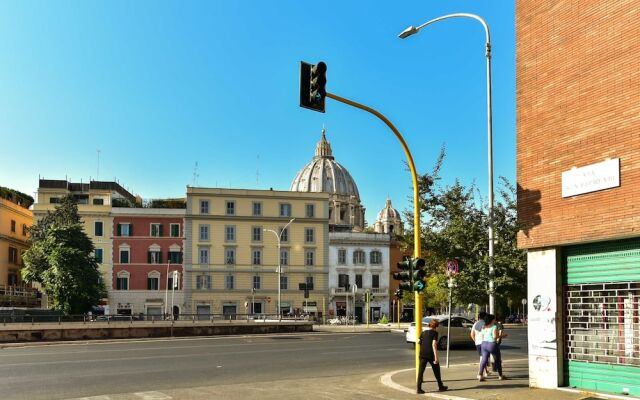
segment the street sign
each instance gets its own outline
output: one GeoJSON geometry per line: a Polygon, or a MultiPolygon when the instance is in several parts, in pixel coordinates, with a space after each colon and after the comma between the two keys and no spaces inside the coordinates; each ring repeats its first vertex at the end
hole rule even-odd
{"type": "Polygon", "coordinates": [[[267,299],[266,299],[269,304],[271,301],[271,297],[267,297],[267,299]]]}
{"type": "Polygon", "coordinates": [[[447,275],[453,275],[458,274],[459,270],[459,266],[458,261],[457,259],[449,259],[451,260],[447,260],[447,262],[446,271],[447,275]]]}

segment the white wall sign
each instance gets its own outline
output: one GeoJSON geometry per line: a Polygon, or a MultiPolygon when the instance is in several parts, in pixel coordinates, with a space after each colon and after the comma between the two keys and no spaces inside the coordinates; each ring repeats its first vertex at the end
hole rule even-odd
{"type": "Polygon", "coordinates": [[[571,169],[571,170],[562,172],[562,197],[568,197],[577,195],[620,186],[620,159],[616,158],[578,168],[571,169]]]}

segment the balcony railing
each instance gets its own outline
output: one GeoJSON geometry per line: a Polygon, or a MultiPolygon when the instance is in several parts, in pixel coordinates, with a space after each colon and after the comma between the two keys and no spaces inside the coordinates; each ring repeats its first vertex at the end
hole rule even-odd
{"type": "Polygon", "coordinates": [[[40,307],[40,298],[36,289],[28,288],[22,286],[6,285],[0,285],[0,306],[7,307],[40,307]]]}
{"type": "MultiPolygon", "coordinates": [[[[355,294],[363,294],[367,291],[375,295],[388,295],[389,288],[358,288],[355,294]]],[[[340,296],[341,295],[345,295],[347,291],[342,287],[334,287],[330,289],[331,295],[336,295],[340,296]]],[[[347,293],[351,294],[354,292],[350,289],[347,293]]]]}

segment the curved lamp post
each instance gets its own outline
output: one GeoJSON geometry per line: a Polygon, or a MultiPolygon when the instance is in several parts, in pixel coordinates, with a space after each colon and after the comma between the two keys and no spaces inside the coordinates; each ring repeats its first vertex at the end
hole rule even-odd
{"type": "Polygon", "coordinates": [[[281,312],[281,274],[282,270],[281,265],[281,238],[282,234],[287,228],[296,218],[292,218],[282,229],[279,233],[274,230],[270,229],[263,229],[264,232],[270,232],[274,234],[277,238],[278,250],[277,256],[278,262],[278,267],[276,271],[278,274],[278,280],[277,284],[278,290],[278,314],[280,318],[281,312]]]}
{"type": "Polygon", "coordinates": [[[491,48],[489,27],[484,19],[477,15],[468,13],[455,13],[442,16],[428,21],[417,27],[410,26],[399,34],[399,38],[404,39],[418,32],[425,27],[432,24],[446,19],[457,18],[470,18],[478,21],[484,26],[486,37],[486,54],[487,102],[488,168],[489,213],[489,226],[488,230],[489,242],[489,274],[490,278],[489,285],[489,312],[494,315],[494,282],[493,278],[494,270],[494,241],[493,218],[494,195],[493,184],[493,160],[492,137],[492,101],[491,78],[491,48]]]}

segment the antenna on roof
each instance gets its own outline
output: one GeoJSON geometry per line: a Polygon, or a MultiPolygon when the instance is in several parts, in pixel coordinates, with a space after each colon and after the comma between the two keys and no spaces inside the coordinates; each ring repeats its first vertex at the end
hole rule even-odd
{"type": "Polygon", "coordinates": [[[193,172],[192,185],[193,187],[197,186],[198,178],[199,178],[198,167],[198,161],[196,161],[195,164],[193,172]]]}

